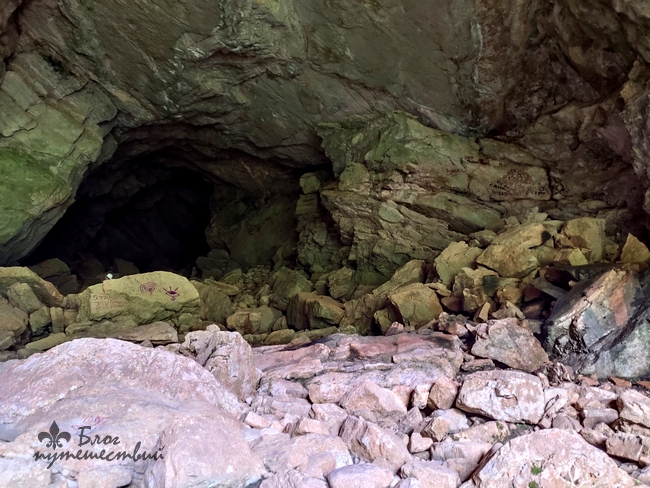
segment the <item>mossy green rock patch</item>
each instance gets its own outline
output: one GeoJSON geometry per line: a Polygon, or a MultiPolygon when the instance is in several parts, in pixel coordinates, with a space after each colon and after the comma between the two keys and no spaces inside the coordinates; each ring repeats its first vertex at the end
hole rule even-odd
{"type": "Polygon", "coordinates": [[[175,318],[184,313],[198,313],[200,304],[199,292],[186,278],[169,272],[160,271],[128,276],[114,280],[107,280],[100,284],[90,287],[80,295],[80,309],[77,321],[81,322],[85,320],[97,321],[124,316],[132,317],[137,324],[147,324],[158,321],[164,321],[175,318]]]}

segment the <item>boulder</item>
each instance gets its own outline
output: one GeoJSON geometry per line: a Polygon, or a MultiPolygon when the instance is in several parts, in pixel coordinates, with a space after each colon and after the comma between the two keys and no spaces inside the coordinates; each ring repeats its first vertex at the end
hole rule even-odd
{"type": "Polygon", "coordinates": [[[472,478],[471,487],[480,488],[500,488],[504,486],[538,487],[571,486],[586,488],[591,487],[610,487],[631,488],[639,484],[632,477],[617,467],[616,463],[600,450],[590,445],[576,432],[559,429],[548,429],[517,437],[509,441],[494,454],[472,478]]]}
{"type": "Polygon", "coordinates": [[[260,376],[259,372],[255,366],[252,351],[250,346],[239,333],[220,331],[216,325],[211,325],[204,331],[197,331],[186,334],[185,339],[179,350],[182,354],[192,357],[202,366],[214,375],[218,382],[229,389],[239,398],[243,400],[251,396],[256,391],[260,376]]]}
{"type": "Polygon", "coordinates": [[[194,361],[159,348],[153,349],[115,340],[78,339],[22,361],[0,364],[0,421],[4,442],[0,444],[0,458],[4,459],[2,487],[19,472],[34,478],[49,461],[56,472],[63,473],[64,481],[74,471],[76,479],[103,479],[90,474],[106,468],[106,462],[99,459],[49,458],[34,461],[34,451],[46,456],[49,451],[38,435],[57,436],[63,450],[75,454],[79,449],[99,454],[100,450],[145,454],[162,456],[144,472],[140,461],[126,459],[118,465],[124,469],[121,479],[141,477],[148,486],[245,486],[260,479],[265,472],[261,460],[254,455],[240,433],[241,425],[236,419],[244,410],[243,405],[207,371],[194,361]],[[82,443],[82,434],[94,438],[119,440],[119,444],[82,443]],[[198,432],[210,432],[212,442],[207,442],[198,432]]]}
{"type": "Polygon", "coordinates": [[[473,268],[477,258],[484,252],[479,248],[474,247],[470,248],[467,243],[461,241],[452,243],[440,253],[440,254],[434,261],[436,271],[442,283],[448,287],[452,287],[455,276],[460,272],[462,268],[473,268]]]}
{"type": "Polygon", "coordinates": [[[363,460],[371,462],[383,457],[389,468],[395,471],[413,458],[401,438],[390,430],[382,428],[372,422],[368,422],[360,418],[351,415],[346,418],[341,427],[340,435],[352,453],[363,460]]]}
{"type": "Polygon", "coordinates": [[[40,302],[51,307],[55,306],[60,307],[64,306],[64,298],[58,291],[53,284],[44,280],[28,268],[22,267],[8,267],[4,268],[0,267],[0,295],[7,297],[9,289],[14,285],[21,284],[29,286],[40,302]]]}
{"type": "Polygon", "coordinates": [[[291,270],[285,267],[282,267],[271,275],[269,283],[272,289],[271,302],[277,309],[285,311],[288,308],[289,300],[294,296],[301,292],[311,292],[313,289],[313,285],[304,275],[297,271],[291,270]]]}
{"type": "Polygon", "coordinates": [[[504,277],[521,278],[540,266],[536,253],[531,248],[540,246],[551,237],[542,224],[538,223],[530,223],[523,225],[515,226],[498,235],[480,256],[475,260],[480,264],[494,270],[504,277]]]}
{"type": "Polygon", "coordinates": [[[12,306],[6,299],[0,297],[0,331],[10,332],[14,338],[18,338],[27,328],[29,317],[25,312],[12,306]]]}
{"type": "Polygon", "coordinates": [[[44,333],[47,326],[51,324],[51,318],[49,308],[45,306],[41,306],[39,309],[30,314],[29,319],[29,323],[32,334],[36,336],[40,335],[44,333]]]}
{"type": "Polygon", "coordinates": [[[645,263],[650,261],[650,251],[645,244],[640,241],[632,234],[628,234],[626,242],[622,249],[619,261],[621,263],[645,263]]]}
{"type": "Polygon", "coordinates": [[[518,371],[508,371],[494,370],[492,371],[480,371],[468,375],[462,385],[456,403],[458,408],[465,411],[480,414],[493,419],[511,422],[525,422],[536,425],[541,419],[545,409],[545,399],[542,384],[538,377],[518,371]]]}
{"type": "Polygon", "coordinates": [[[20,309],[27,314],[31,314],[44,306],[38,299],[27,283],[14,283],[7,291],[7,297],[10,303],[15,307],[20,309]]]}
{"type": "Polygon", "coordinates": [[[640,274],[622,269],[611,269],[596,277],[584,280],[576,285],[557,301],[546,324],[547,336],[546,349],[558,356],[561,361],[584,374],[595,374],[601,378],[612,376],[623,378],[635,378],[650,374],[650,327],[646,318],[648,308],[645,304],[650,282],[650,271],[640,274]]]}
{"type": "Polygon", "coordinates": [[[475,332],[476,338],[471,350],[473,355],[482,358],[486,358],[501,362],[512,368],[530,372],[535,372],[548,362],[548,356],[540,343],[529,329],[522,327],[517,319],[491,320],[484,324],[479,325],[475,332]]]}
{"type": "Polygon", "coordinates": [[[229,329],[238,332],[243,335],[250,334],[268,334],[272,329],[274,323],[282,315],[279,311],[267,306],[263,306],[253,309],[238,309],[226,319],[226,324],[229,329]]]}
{"type": "Polygon", "coordinates": [[[164,345],[178,342],[178,333],[172,326],[165,322],[156,322],[151,324],[142,325],[116,335],[117,339],[138,343],[145,341],[148,341],[155,346],[164,345]]]}
{"type": "Polygon", "coordinates": [[[287,322],[289,326],[297,330],[312,329],[320,329],[337,325],[340,323],[344,315],[343,305],[330,297],[317,295],[309,292],[302,292],[295,295],[290,299],[287,310],[287,322]]]}
{"type": "Polygon", "coordinates": [[[393,473],[389,468],[367,463],[361,463],[339,468],[331,472],[327,475],[327,479],[331,488],[386,488],[390,487],[393,481],[393,473]]]}
{"type": "Polygon", "coordinates": [[[590,263],[596,263],[604,260],[607,243],[607,238],[605,232],[606,221],[603,219],[587,217],[583,217],[567,221],[562,232],[569,240],[573,247],[579,248],[587,250],[586,257],[590,263]]]}
{"type": "Polygon", "coordinates": [[[400,470],[402,477],[407,478],[413,478],[419,481],[421,488],[457,488],[461,483],[458,473],[446,466],[442,462],[432,461],[425,461],[415,458],[402,466],[400,470]]]}
{"type": "Polygon", "coordinates": [[[440,314],[443,310],[435,291],[425,285],[416,283],[407,286],[401,287],[390,293],[388,297],[393,307],[397,310],[401,322],[406,326],[411,326],[417,329],[437,319],[440,314]]]}
{"type": "Polygon", "coordinates": [[[233,313],[233,306],[228,294],[224,292],[223,287],[214,285],[215,281],[207,280],[203,283],[192,281],[192,285],[198,290],[201,302],[200,307],[200,315],[201,319],[218,324],[225,324],[227,317],[233,313]]]}
{"type": "Polygon", "coordinates": [[[139,324],[146,324],[158,321],[165,321],[176,318],[184,313],[193,313],[198,315],[200,303],[199,293],[186,278],[169,272],[158,271],[149,273],[127,276],[119,279],[107,280],[100,284],[92,286],[78,296],[80,305],[78,321],[92,320],[97,321],[123,316],[131,317],[139,324]]]}
{"type": "Polygon", "coordinates": [[[380,387],[371,381],[365,381],[352,389],[340,400],[339,404],[350,414],[358,414],[358,412],[366,411],[375,413],[382,416],[401,415],[405,415],[407,411],[406,407],[392,391],[380,387]]]}

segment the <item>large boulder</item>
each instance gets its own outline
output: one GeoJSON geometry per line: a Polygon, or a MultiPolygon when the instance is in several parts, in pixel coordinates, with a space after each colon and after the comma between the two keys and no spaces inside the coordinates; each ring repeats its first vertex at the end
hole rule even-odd
{"type": "Polygon", "coordinates": [[[194,361],[162,349],[150,349],[117,340],[78,339],[22,361],[0,364],[0,436],[5,442],[0,443],[0,456],[3,460],[0,487],[20,486],[22,476],[29,480],[33,488],[49,486],[56,473],[62,473],[64,482],[74,476],[80,488],[97,486],[98,480],[105,478],[102,486],[122,486],[137,478],[152,486],[245,486],[261,478],[265,471],[261,462],[250,450],[240,433],[241,426],[235,417],[246,411],[244,406],[211,374],[194,361]],[[160,457],[140,459],[120,458],[112,466],[120,469],[114,472],[107,471],[107,462],[101,459],[54,457],[57,452],[40,439],[58,441],[62,452],[76,454],[78,450],[98,454],[102,451],[146,454],[160,457]],[[43,467],[54,468],[43,474],[43,467]],[[35,453],[39,453],[39,460],[34,460],[35,453]],[[96,438],[105,440],[98,445],[96,438]]]}
{"type": "Polygon", "coordinates": [[[639,274],[631,270],[613,268],[592,278],[583,280],[557,301],[545,326],[547,331],[547,350],[554,353],[560,360],[584,374],[595,374],[600,377],[616,376],[626,378],[637,378],[647,375],[650,371],[650,330],[647,319],[648,310],[647,299],[650,282],[650,271],[639,274]]]}
{"type": "Polygon", "coordinates": [[[160,271],[129,276],[112,280],[106,280],[102,283],[90,287],[78,296],[79,308],[78,323],[85,320],[96,321],[118,317],[131,317],[139,324],[146,324],[157,321],[164,321],[176,318],[185,313],[194,313],[198,315],[200,303],[199,293],[193,285],[185,278],[170,272],[160,271]]]}
{"type": "Polygon", "coordinates": [[[610,487],[631,488],[641,484],[618,467],[616,463],[599,449],[589,444],[576,432],[562,429],[548,429],[521,436],[511,440],[497,451],[472,478],[471,482],[462,486],[469,488],[500,488],[504,486],[539,487],[572,486],[584,488],[606,488],[610,487]]]}

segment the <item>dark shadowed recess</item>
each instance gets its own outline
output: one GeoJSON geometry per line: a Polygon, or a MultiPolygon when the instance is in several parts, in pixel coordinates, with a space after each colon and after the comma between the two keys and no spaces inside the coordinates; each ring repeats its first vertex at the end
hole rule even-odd
{"type": "Polygon", "coordinates": [[[90,258],[97,258],[107,270],[112,270],[115,257],[132,262],[142,271],[166,269],[189,273],[197,257],[206,254],[209,249],[204,232],[210,221],[210,200],[215,186],[195,171],[181,167],[168,167],[145,162],[118,167],[109,164],[87,177],[78,190],[75,202],[40,244],[22,263],[29,265],[51,258],[59,258],[72,267],[90,258]]]}

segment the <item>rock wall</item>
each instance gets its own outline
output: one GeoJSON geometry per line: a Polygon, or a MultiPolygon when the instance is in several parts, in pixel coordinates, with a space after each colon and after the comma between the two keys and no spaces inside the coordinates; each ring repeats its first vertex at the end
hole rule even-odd
{"type": "Polygon", "coordinates": [[[327,213],[314,206],[314,196],[297,210],[322,217],[313,230],[299,223],[298,230],[312,243],[299,259],[315,269],[358,257],[370,275],[386,276],[407,259],[430,249],[441,249],[460,234],[484,227],[477,224],[537,203],[553,217],[564,220],[585,215],[607,218],[612,230],[631,230],[640,236],[638,216],[650,181],[644,164],[646,65],[648,61],[647,15],[638,0],[591,5],[579,0],[523,3],[508,0],[441,2],[433,6],[416,1],[334,2],[192,1],[188,3],[142,1],[135,5],[112,0],[91,5],[79,0],[11,0],[0,7],[0,220],[0,264],[12,264],[30,252],[71,205],[82,178],[104,164],[129,164],[144,155],[165,164],[180,164],[241,189],[260,189],[267,195],[284,193],[296,171],[333,164],[339,188],[324,188],[318,196],[327,213]],[[381,207],[384,217],[408,220],[416,233],[390,245],[362,235],[392,231],[374,217],[381,207]],[[412,170],[409,159],[415,157],[420,169],[424,158],[431,163],[427,170],[412,170]],[[392,114],[394,109],[417,117],[421,125],[392,114]],[[351,229],[350,220],[361,220],[360,228],[351,229]],[[425,217],[404,216],[402,208],[425,217]],[[375,188],[364,187],[369,177],[375,188]],[[418,194],[397,197],[408,190],[418,194]]]}

